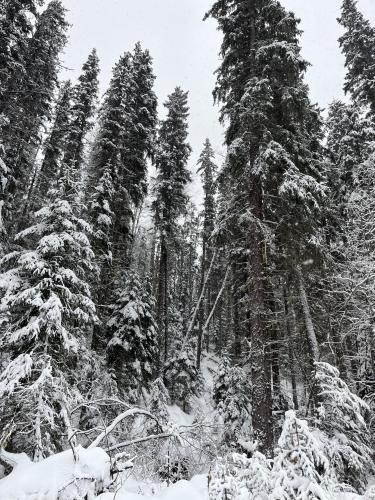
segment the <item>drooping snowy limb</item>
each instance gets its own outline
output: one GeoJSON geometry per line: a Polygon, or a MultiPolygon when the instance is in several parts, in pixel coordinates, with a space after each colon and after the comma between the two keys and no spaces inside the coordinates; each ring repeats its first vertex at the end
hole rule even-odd
{"type": "Polygon", "coordinates": [[[135,439],[133,440],[122,442],[112,446],[105,448],[105,451],[108,452],[116,450],[120,448],[123,448],[142,443],[152,440],[162,439],[166,439],[173,436],[175,434],[171,433],[163,433],[159,434],[154,434],[140,438],[135,439]]]}
{"type": "Polygon", "coordinates": [[[191,321],[190,321],[188,329],[182,345],[182,350],[185,348],[187,343],[190,338],[192,332],[197,319],[201,304],[205,296],[209,279],[217,256],[217,250],[215,250],[212,257],[211,261],[210,266],[206,275],[204,283],[198,300],[193,313],[191,321]]]}
{"type": "Polygon", "coordinates": [[[139,415],[143,415],[147,417],[156,421],[161,428],[156,417],[149,412],[145,410],[138,408],[133,408],[117,416],[113,421],[88,447],[88,449],[98,447],[102,440],[110,434],[117,426],[119,424],[126,419],[132,417],[139,415]]]}
{"type": "Polygon", "coordinates": [[[206,426],[203,424],[195,424],[190,426],[181,426],[178,428],[178,432],[174,431],[157,434],[153,434],[132,440],[121,442],[106,448],[105,449],[106,452],[114,451],[116,449],[129,447],[134,445],[150,441],[151,440],[165,439],[178,436],[186,440],[186,439],[183,435],[193,430],[198,428],[207,427],[211,428],[212,426],[208,425],[206,426]]]}

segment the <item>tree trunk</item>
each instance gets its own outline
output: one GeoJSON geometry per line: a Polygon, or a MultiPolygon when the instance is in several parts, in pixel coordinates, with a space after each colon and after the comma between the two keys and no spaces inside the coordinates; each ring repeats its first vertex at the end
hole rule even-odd
{"type": "Polygon", "coordinates": [[[160,254],[159,265],[158,286],[157,309],[157,323],[158,323],[160,339],[159,338],[160,354],[160,367],[162,364],[162,360],[166,361],[168,353],[168,324],[167,320],[168,316],[168,305],[167,301],[168,287],[168,267],[168,254],[165,240],[162,235],[160,245],[160,254]]]}
{"type": "Polygon", "coordinates": [[[302,272],[300,266],[297,266],[297,271],[298,285],[300,297],[301,304],[303,309],[305,324],[307,333],[307,337],[312,364],[320,359],[319,348],[313,323],[309,304],[305,288],[304,283],[302,272]]]}
{"type": "Polygon", "coordinates": [[[289,306],[288,298],[285,286],[283,290],[284,302],[285,322],[286,340],[285,338],[288,348],[288,355],[292,388],[292,393],[294,408],[297,411],[299,407],[297,390],[296,373],[296,369],[294,356],[293,351],[293,341],[296,336],[296,329],[294,311],[293,312],[293,317],[291,317],[291,312],[289,306]]]}
{"type": "MultiPolygon", "coordinates": [[[[256,221],[252,226],[251,235],[249,242],[250,253],[249,258],[249,274],[251,278],[250,299],[248,307],[252,314],[251,330],[252,348],[252,383],[253,387],[252,402],[252,421],[255,440],[259,443],[259,450],[270,457],[273,449],[272,395],[271,386],[271,372],[269,358],[267,351],[269,340],[268,330],[265,321],[265,295],[263,249],[263,235],[256,221]]],[[[262,190],[260,180],[254,176],[252,180],[252,187],[250,195],[250,201],[253,211],[254,218],[258,221],[262,221],[262,190]]]]}

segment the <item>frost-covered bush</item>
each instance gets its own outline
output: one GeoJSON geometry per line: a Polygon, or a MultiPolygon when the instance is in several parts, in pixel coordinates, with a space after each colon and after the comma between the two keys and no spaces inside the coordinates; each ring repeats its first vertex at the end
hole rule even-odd
{"type": "Polygon", "coordinates": [[[272,493],[270,497],[273,500],[288,500],[292,498],[296,500],[328,500],[332,499],[326,488],[330,486],[330,470],[329,463],[321,448],[320,444],[314,437],[310,431],[307,422],[296,417],[295,412],[291,410],[285,413],[285,421],[275,454],[272,476],[272,493]]]}
{"type": "Polygon", "coordinates": [[[219,461],[212,475],[209,490],[209,497],[213,500],[224,500],[228,499],[239,500],[267,500],[271,489],[271,472],[269,463],[265,456],[256,451],[250,459],[245,455],[237,454],[233,454],[225,460],[219,461]]]}
{"type": "Polygon", "coordinates": [[[319,402],[317,426],[327,434],[328,438],[326,442],[326,453],[341,482],[348,483],[361,492],[366,488],[368,474],[373,467],[372,454],[370,447],[370,436],[365,417],[368,408],[365,402],[352,392],[344,381],[339,377],[339,371],[328,363],[318,362],[316,366],[317,397],[319,402]]]}

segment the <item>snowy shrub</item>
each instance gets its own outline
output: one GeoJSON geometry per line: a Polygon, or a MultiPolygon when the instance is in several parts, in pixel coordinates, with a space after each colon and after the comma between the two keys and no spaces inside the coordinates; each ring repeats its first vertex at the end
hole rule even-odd
{"type": "Polygon", "coordinates": [[[292,498],[298,500],[331,500],[332,496],[329,495],[325,488],[328,483],[327,479],[330,473],[328,460],[322,451],[319,444],[310,431],[307,422],[297,418],[293,410],[285,413],[285,420],[282,432],[278,442],[278,447],[275,451],[275,456],[272,474],[272,493],[270,497],[273,500],[288,500],[292,498]]]}
{"type": "Polygon", "coordinates": [[[271,473],[270,466],[265,456],[255,450],[251,458],[246,457],[246,455],[237,454],[233,454],[225,461],[219,461],[214,472],[210,483],[209,492],[210,499],[227,500],[225,499],[242,500],[250,499],[255,500],[266,500],[271,490],[271,473]]]}
{"type": "Polygon", "coordinates": [[[347,482],[362,492],[366,488],[367,477],[373,465],[369,431],[364,416],[368,409],[366,403],[350,391],[346,383],[340,378],[338,370],[327,363],[316,363],[317,398],[320,405],[318,409],[318,427],[324,431],[328,436],[326,452],[332,465],[335,469],[338,477],[342,482],[347,482]]]}

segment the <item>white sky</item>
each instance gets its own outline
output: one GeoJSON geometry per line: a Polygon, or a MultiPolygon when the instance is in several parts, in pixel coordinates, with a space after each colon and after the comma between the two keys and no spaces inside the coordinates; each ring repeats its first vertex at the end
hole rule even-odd
{"type": "MultiPolygon", "coordinates": [[[[221,38],[214,21],[201,21],[214,0],[63,0],[68,10],[68,17],[71,24],[70,41],[65,54],[64,63],[68,69],[65,76],[74,80],[92,47],[96,47],[101,61],[101,91],[105,90],[111,76],[111,69],[122,52],[132,49],[138,40],[142,46],[149,49],[154,59],[154,70],[157,77],[156,90],[160,106],[177,85],[189,91],[190,117],[190,142],[194,150],[190,162],[190,167],[193,172],[205,138],[209,137],[218,155],[218,163],[221,162],[223,135],[218,120],[218,109],[213,106],[212,91],[215,80],[213,73],[219,64],[218,54],[221,38]]],[[[313,101],[324,107],[335,98],[343,98],[342,88],[345,71],[337,40],[341,32],[336,20],[339,14],[341,0],[281,0],[282,5],[295,12],[302,21],[301,27],[304,31],[302,39],[303,55],[312,65],[307,75],[313,101]]],[[[375,24],[375,0],[359,0],[359,7],[370,21],[375,24]]],[[[199,184],[195,182],[192,188],[194,199],[199,200],[199,184]]]]}

